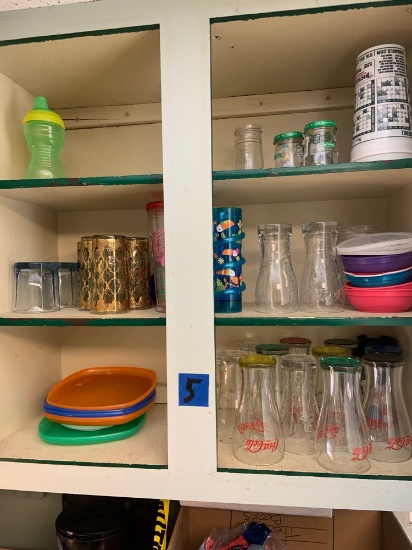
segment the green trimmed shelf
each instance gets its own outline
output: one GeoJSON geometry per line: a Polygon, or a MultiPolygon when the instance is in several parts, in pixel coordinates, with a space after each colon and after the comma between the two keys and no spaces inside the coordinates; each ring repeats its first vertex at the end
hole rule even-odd
{"type": "Polygon", "coordinates": [[[257,204],[286,203],[329,200],[374,198],[386,198],[412,182],[412,157],[400,160],[359,163],[350,163],[322,166],[310,166],[298,168],[288,168],[249,170],[217,171],[213,173],[214,183],[214,203],[216,207],[230,203],[238,205],[257,204]]]}
{"type": "Polygon", "coordinates": [[[42,326],[57,327],[80,326],[103,327],[128,326],[166,326],[166,317],[160,314],[153,308],[145,310],[136,310],[111,316],[92,314],[86,311],[82,311],[66,308],[56,312],[36,314],[18,313],[12,312],[0,314],[0,326],[42,326]]]}
{"type": "Polygon", "coordinates": [[[147,202],[159,200],[163,200],[163,174],[141,174],[139,175],[69,178],[65,179],[44,179],[0,180],[0,196],[11,199],[22,201],[56,210],[73,211],[98,210],[135,209],[144,208],[147,202]]]}
{"type": "Polygon", "coordinates": [[[0,462],[8,462],[88,466],[152,469],[166,469],[168,461],[167,446],[167,404],[155,404],[147,413],[145,424],[138,432],[125,439],[110,443],[80,446],[55,445],[46,443],[39,438],[38,431],[38,425],[43,416],[35,418],[20,429],[0,441],[0,462]],[[104,446],[105,451],[101,452],[104,446]]]}
{"type": "Polygon", "coordinates": [[[366,313],[347,308],[342,312],[331,315],[320,315],[306,314],[302,312],[291,313],[290,316],[278,315],[267,315],[256,312],[254,304],[244,303],[242,312],[234,314],[217,314],[215,317],[215,326],[412,326],[412,311],[403,313],[393,314],[366,313]]]}

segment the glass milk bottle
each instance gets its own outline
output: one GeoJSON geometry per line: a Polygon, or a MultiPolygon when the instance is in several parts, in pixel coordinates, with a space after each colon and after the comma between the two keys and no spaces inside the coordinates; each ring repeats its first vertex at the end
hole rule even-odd
{"type": "Polygon", "coordinates": [[[285,440],[285,450],[294,454],[315,454],[315,435],[319,412],[315,396],[316,358],[310,355],[288,355],[281,356],[281,365],[283,376],[284,387],[281,410],[281,419],[285,440]]]}
{"type": "Polygon", "coordinates": [[[274,313],[295,312],[298,308],[298,287],[292,264],[290,250],[290,240],[292,233],[292,226],[287,224],[258,225],[258,232],[261,251],[261,262],[255,290],[255,302],[257,311],[264,313],[274,313]]]}
{"type": "Polygon", "coordinates": [[[402,379],[404,364],[403,357],[395,355],[386,355],[373,353],[365,355],[362,359],[363,363],[369,374],[365,411],[366,419],[372,443],[372,449],[371,458],[379,461],[395,463],[410,460],[412,452],[412,428],[405,404],[402,389],[402,379]]]}
{"type": "Polygon", "coordinates": [[[239,361],[242,373],[242,394],[233,434],[233,453],[238,460],[249,465],[272,465],[282,461],[284,454],[284,441],[279,412],[276,404],[272,373],[275,363],[271,357],[260,355],[242,357],[239,361]]]}
{"type": "Polygon", "coordinates": [[[322,467],[333,472],[358,474],[365,473],[371,467],[368,458],[372,449],[368,429],[362,407],[360,392],[360,374],[363,363],[358,359],[343,357],[323,357],[320,362],[323,376],[323,399],[318,423],[316,431],[316,440],[315,444],[317,461],[322,467]]]}
{"type": "Polygon", "coordinates": [[[300,291],[300,310],[312,313],[335,313],[343,310],[344,296],[344,289],[336,258],[337,222],[311,222],[302,225],[302,229],[304,238],[306,253],[300,291]]]}

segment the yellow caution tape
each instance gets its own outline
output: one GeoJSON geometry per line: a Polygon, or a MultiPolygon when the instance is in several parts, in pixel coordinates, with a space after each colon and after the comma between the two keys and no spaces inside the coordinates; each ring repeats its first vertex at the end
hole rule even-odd
{"type": "Polygon", "coordinates": [[[169,513],[169,507],[170,501],[161,499],[159,502],[158,511],[156,520],[153,546],[153,550],[166,550],[167,534],[167,528],[169,513]]]}

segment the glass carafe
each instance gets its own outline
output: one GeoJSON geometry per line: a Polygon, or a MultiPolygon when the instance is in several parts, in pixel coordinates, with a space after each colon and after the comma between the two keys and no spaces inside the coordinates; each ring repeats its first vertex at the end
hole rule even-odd
{"type": "Polygon", "coordinates": [[[285,450],[294,454],[315,454],[315,435],[319,412],[315,396],[315,386],[316,358],[310,355],[289,355],[281,356],[281,364],[284,387],[281,410],[281,419],[285,440],[285,450]]]}
{"type": "Polygon", "coordinates": [[[271,372],[276,364],[271,357],[260,355],[242,357],[239,361],[242,373],[242,394],[233,434],[233,448],[234,456],[241,462],[252,465],[272,465],[281,461],[284,455],[284,441],[279,412],[276,404],[271,372]]]}
{"type": "Polygon", "coordinates": [[[242,381],[241,372],[238,361],[242,357],[247,353],[241,350],[222,350],[217,353],[217,425],[218,441],[225,443],[231,443],[233,431],[241,396],[241,387],[242,381]]]}
{"type": "Polygon", "coordinates": [[[412,432],[411,425],[404,400],[402,388],[402,379],[404,363],[403,357],[395,355],[386,355],[374,353],[365,355],[362,359],[364,365],[369,374],[365,409],[366,419],[372,443],[372,449],[371,458],[379,461],[395,463],[410,460],[412,452],[412,432]]]}
{"type": "Polygon", "coordinates": [[[344,301],[344,289],[336,258],[337,222],[311,222],[302,225],[306,254],[300,292],[300,310],[315,313],[334,313],[342,310],[344,301]]]}
{"type": "Polygon", "coordinates": [[[280,357],[289,353],[289,346],[282,344],[261,344],[256,346],[256,354],[260,355],[267,355],[272,357],[276,364],[273,374],[273,382],[275,389],[275,393],[276,403],[280,412],[283,387],[282,372],[280,366],[280,357]]]}
{"type": "Polygon", "coordinates": [[[320,362],[323,376],[323,397],[319,420],[316,431],[316,457],[319,464],[326,469],[338,473],[349,473],[358,474],[366,472],[370,467],[368,457],[371,453],[372,447],[360,397],[360,375],[362,364],[360,360],[352,358],[336,357],[323,357],[320,362]]]}
{"type": "Polygon", "coordinates": [[[261,253],[261,262],[255,290],[255,302],[257,311],[265,313],[288,312],[298,311],[298,287],[292,264],[290,252],[290,240],[293,227],[289,224],[258,225],[258,231],[261,253]]]}

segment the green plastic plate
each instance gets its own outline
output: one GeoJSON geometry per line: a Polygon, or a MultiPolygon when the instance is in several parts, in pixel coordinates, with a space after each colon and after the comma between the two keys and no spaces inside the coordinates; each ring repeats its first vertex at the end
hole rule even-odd
{"type": "Polygon", "coordinates": [[[80,445],[87,445],[115,441],[127,438],[131,436],[141,429],[145,422],[146,418],[146,414],[143,415],[127,423],[106,428],[94,431],[80,431],[67,428],[44,417],[40,422],[38,428],[38,433],[41,439],[47,443],[55,445],[65,445],[69,446],[80,445]]]}

